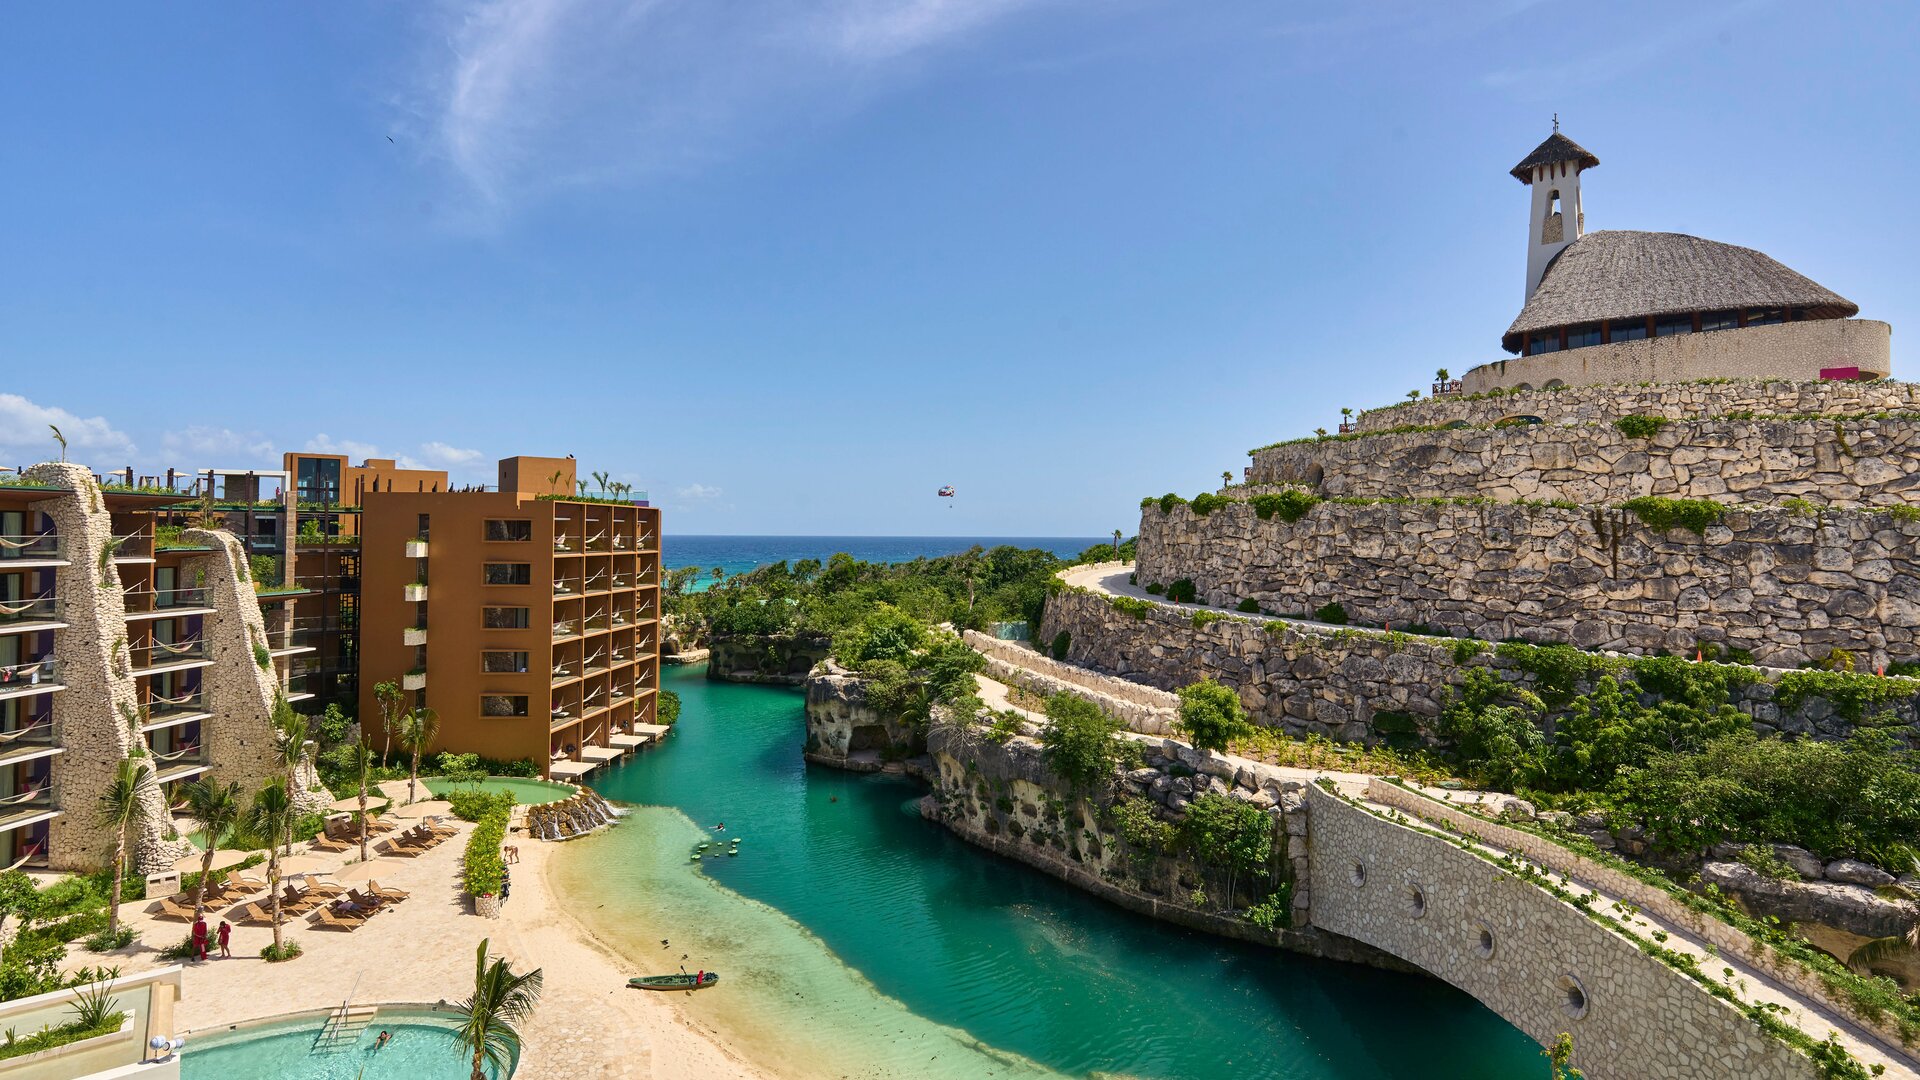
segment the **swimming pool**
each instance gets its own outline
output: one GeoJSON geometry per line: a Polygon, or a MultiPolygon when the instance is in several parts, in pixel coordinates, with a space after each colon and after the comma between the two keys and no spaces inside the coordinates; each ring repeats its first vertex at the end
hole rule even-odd
{"type": "MultiPolygon", "coordinates": [[[[487,791],[510,791],[519,804],[541,804],[563,800],[575,794],[577,790],[571,785],[528,778],[489,776],[478,786],[487,791]]],[[[474,785],[456,784],[443,778],[426,778],[421,781],[435,796],[442,796],[455,787],[470,787],[474,785]]]]}
{"type": "Polygon", "coordinates": [[[181,1061],[181,1080],[233,1080],[239,1078],[318,1080],[467,1080],[471,1072],[471,1056],[455,1042],[456,1022],[447,1014],[424,1009],[383,1008],[356,1040],[332,1046],[319,1045],[328,1014],[310,1014],[189,1036],[181,1061]],[[381,1031],[392,1032],[393,1038],[383,1049],[373,1049],[381,1031]]]}

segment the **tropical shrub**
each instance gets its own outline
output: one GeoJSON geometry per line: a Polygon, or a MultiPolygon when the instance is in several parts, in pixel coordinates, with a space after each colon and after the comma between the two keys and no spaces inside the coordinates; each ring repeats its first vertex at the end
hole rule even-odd
{"type": "Polygon", "coordinates": [[[655,723],[670,726],[676,722],[681,714],[682,704],[681,698],[676,692],[669,690],[660,690],[656,696],[655,723]]]}
{"type": "Polygon", "coordinates": [[[1187,578],[1181,578],[1168,585],[1166,593],[1167,598],[1175,602],[1186,603],[1194,602],[1196,594],[1196,587],[1193,581],[1187,578]]]}
{"type": "Polygon", "coordinates": [[[1646,415],[1622,416],[1614,421],[1614,426],[1625,435],[1631,438],[1652,439],[1668,422],[1666,418],[1646,415]]]}
{"type": "Polygon", "coordinates": [[[1064,661],[1068,654],[1071,642],[1071,636],[1068,631],[1062,630],[1056,634],[1051,642],[1049,651],[1052,659],[1064,661]]]}
{"type": "Polygon", "coordinates": [[[1061,692],[1048,697],[1045,706],[1046,724],[1040,732],[1044,758],[1050,769],[1077,791],[1090,792],[1104,787],[1120,763],[1121,756],[1116,735],[1124,726],[1093,703],[1069,693],[1061,692]]]}
{"type": "Polygon", "coordinates": [[[479,822],[469,839],[463,857],[463,890],[473,896],[492,895],[500,892],[506,872],[501,849],[511,812],[510,803],[492,808],[479,822]]]}
{"type": "Polygon", "coordinates": [[[445,796],[451,805],[451,812],[461,820],[478,822],[495,813],[509,813],[516,800],[511,791],[491,791],[479,788],[456,787],[449,790],[445,796]]]}
{"type": "Polygon", "coordinates": [[[1347,613],[1343,606],[1337,602],[1330,602],[1314,610],[1314,620],[1325,623],[1337,625],[1344,625],[1349,621],[1347,613]]]}
{"type": "Polygon", "coordinates": [[[1223,752],[1235,740],[1251,734],[1253,729],[1237,693],[1232,689],[1208,678],[1177,690],[1180,704],[1176,727],[1197,748],[1223,752]]]}
{"type": "Polygon", "coordinates": [[[1321,500],[1310,492],[1298,489],[1288,489],[1281,492],[1256,496],[1250,501],[1258,517],[1264,520],[1278,515],[1283,522],[1294,523],[1307,515],[1321,500]]]}
{"type": "Polygon", "coordinates": [[[1243,613],[1257,613],[1261,610],[1258,601],[1252,598],[1243,598],[1236,607],[1236,610],[1243,613]]]}

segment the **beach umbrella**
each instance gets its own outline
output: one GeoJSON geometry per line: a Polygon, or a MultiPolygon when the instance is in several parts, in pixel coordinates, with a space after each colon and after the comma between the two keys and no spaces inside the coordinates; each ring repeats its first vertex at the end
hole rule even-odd
{"type": "Polygon", "coordinates": [[[397,807],[391,812],[395,818],[416,819],[432,816],[449,816],[452,810],[451,803],[445,800],[434,799],[397,807]]]}
{"type": "Polygon", "coordinates": [[[312,873],[326,872],[332,868],[334,863],[332,858],[306,853],[283,857],[279,863],[280,871],[283,876],[294,876],[312,873]]]}
{"type": "MultiPolygon", "coordinates": [[[[233,849],[221,849],[214,854],[210,870],[217,871],[233,867],[246,860],[251,853],[233,849]]],[[[175,861],[171,866],[173,870],[183,873],[199,872],[202,868],[203,853],[195,853],[175,861]]]]}
{"type": "Polygon", "coordinates": [[[399,859],[381,857],[369,859],[365,861],[352,863],[329,875],[340,882],[365,881],[372,878],[389,877],[397,873],[406,865],[399,859]]]}
{"type": "MultiPolygon", "coordinates": [[[[358,812],[360,805],[357,794],[350,797],[338,799],[329,804],[329,809],[334,811],[351,813],[358,812]]],[[[370,813],[381,804],[385,799],[375,791],[370,790],[368,795],[367,804],[370,813]]]]}

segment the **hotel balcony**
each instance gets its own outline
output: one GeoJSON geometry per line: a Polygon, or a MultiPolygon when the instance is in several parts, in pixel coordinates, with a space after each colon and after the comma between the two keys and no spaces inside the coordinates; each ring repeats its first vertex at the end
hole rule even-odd
{"type": "Polygon", "coordinates": [[[172,618],[188,615],[213,613],[214,609],[207,604],[205,590],[198,588],[177,588],[169,590],[144,589],[128,592],[125,596],[125,609],[129,620],[172,618]]]}
{"type": "Polygon", "coordinates": [[[67,566],[58,535],[52,532],[31,535],[0,535],[0,570],[8,571],[41,568],[56,568],[67,566]]]}
{"type": "Polygon", "coordinates": [[[55,692],[66,688],[61,678],[59,661],[49,658],[33,662],[0,666],[0,700],[20,699],[55,692]]]}
{"type": "Polygon", "coordinates": [[[276,659],[317,652],[317,647],[314,643],[317,634],[306,628],[289,628],[267,632],[267,645],[271,656],[276,659]]]}
{"type": "Polygon", "coordinates": [[[0,732],[0,769],[64,753],[64,749],[54,743],[51,717],[50,713],[12,731],[0,732]]]}
{"type": "Polygon", "coordinates": [[[56,598],[50,596],[30,600],[14,601],[0,601],[0,635],[17,634],[64,628],[65,624],[61,621],[59,604],[56,598]]]}
{"type": "Polygon", "coordinates": [[[154,761],[157,781],[163,785],[191,778],[205,772],[210,768],[205,747],[197,744],[166,752],[149,749],[154,761]]]}
{"type": "Polygon", "coordinates": [[[573,639],[580,636],[580,630],[576,621],[572,620],[561,620],[554,623],[552,629],[552,640],[556,642],[573,639]]]}
{"type": "Polygon", "coordinates": [[[114,563],[154,563],[154,537],[148,532],[135,532],[114,537],[115,545],[113,559],[114,563]]]}
{"type": "Polygon", "coordinates": [[[402,646],[421,646],[427,644],[428,638],[428,628],[424,626],[403,628],[402,635],[402,646]]]}
{"type": "Polygon", "coordinates": [[[423,669],[406,673],[402,676],[401,685],[402,689],[408,691],[424,690],[427,684],[427,672],[423,669]]]}
{"type": "Polygon", "coordinates": [[[140,728],[144,732],[153,732],[203,720],[211,715],[207,708],[205,688],[197,688],[169,697],[150,692],[145,703],[145,719],[140,728]]]}
{"type": "Polygon", "coordinates": [[[195,640],[177,643],[157,642],[132,650],[133,674],[138,675],[149,675],[170,671],[183,671],[211,666],[210,653],[204,640],[195,640]]]}
{"type": "Polygon", "coordinates": [[[429,553],[429,542],[424,539],[407,540],[404,546],[403,557],[412,558],[427,558],[429,553]]]}
{"type": "Polygon", "coordinates": [[[554,598],[572,597],[582,595],[583,589],[578,579],[555,579],[553,589],[554,598]]]}
{"type": "Polygon", "coordinates": [[[410,602],[419,602],[428,600],[428,585],[424,583],[407,584],[404,588],[403,600],[410,602]]]}
{"type": "Polygon", "coordinates": [[[61,812],[52,805],[52,784],[44,782],[41,786],[9,796],[0,797],[0,833],[9,832],[57,817],[61,812]]]}

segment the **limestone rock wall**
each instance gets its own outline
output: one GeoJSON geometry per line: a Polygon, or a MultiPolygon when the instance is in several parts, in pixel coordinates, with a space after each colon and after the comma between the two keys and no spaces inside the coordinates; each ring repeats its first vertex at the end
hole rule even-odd
{"type": "Polygon", "coordinates": [[[828,660],[807,676],[805,709],[806,737],[804,756],[807,760],[856,771],[868,772],[879,771],[886,763],[925,754],[925,733],[914,724],[883,713],[868,704],[864,678],[828,660]]]}
{"type": "MultiPolygon", "coordinates": [[[[221,782],[238,781],[248,799],[271,779],[281,776],[273,715],[281,689],[275,663],[259,664],[257,651],[268,647],[265,619],[252,584],[247,557],[237,538],[225,530],[190,529],[182,535],[187,542],[212,547],[214,552],[184,561],[183,568],[190,579],[204,582],[208,605],[216,610],[202,619],[202,630],[213,664],[202,671],[211,717],[202,723],[211,775],[221,782]]],[[[328,802],[309,755],[295,771],[292,796],[300,813],[316,812],[328,802]]]]}
{"type": "Polygon", "coordinates": [[[1825,319],[1642,339],[1501,360],[1468,369],[1460,380],[1469,394],[1499,388],[1542,387],[1555,382],[1573,385],[1651,382],[1672,383],[1712,378],[1742,378],[1808,381],[1817,379],[1822,369],[1853,366],[1877,378],[1891,374],[1890,324],[1862,319],[1825,319]]]}
{"type": "Polygon", "coordinates": [[[1476,997],[1544,1046],[1564,1031],[1574,1035],[1574,1063],[1595,1080],[1807,1080],[1818,1075],[1811,1061],[1760,1030],[1746,1017],[1574,908],[1444,840],[1381,820],[1315,787],[1307,791],[1312,827],[1310,868],[1316,926],[1372,945],[1406,959],[1476,997]],[[1587,1007],[1577,1019],[1568,1009],[1567,979],[1582,987],[1587,1007]],[[1489,935],[1491,949],[1482,947],[1482,930],[1489,935]]]}
{"type": "Polygon", "coordinates": [[[1176,694],[1071,664],[1056,661],[1020,643],[1005,641],[968,629],[962,639],[987,659],[985,674],[992,679],[1042,698],[1061,692],[1069,692],[1094,702],[1133,732],[1150,735],[1170,735],[1180,705],[1176,694]]]}
{"type": "MultiPolygon", "coordinates": [[[[1508,681],[1532,690],[1538,679],[1491,651],[1464,657],[1458,641],[1360,629],[1336,630],[1229,616],[1195,625],[1191,610],[1152,605],[1138,619],[1095,592],[1067,589],[1049,597],[1042,628],[1048,638],[1063,629],[1071,634],[1070,661],[1103,672],[1169,690],[1210,677],[1236,689],[1255,723],[1298,737],[1315,734],[1341,741],[1370,743],[1402,737],[1433,744],[1431,728],[1451,685],[1461,681],[1463,666],[1485,666],[1508,681]]],[[[1822,738],[1844,738],[1854,724],[1824,699],[1810,698],[1789,711],[1775,701],[1776,670],[1750,669],[1758,681],[1734,691],[1733,703],[1754,719],[1756,731],[1787,731],[1822,738]]],[[[1920,722],[1915,698],[1891,702],[1891,709],[1909,728],[1920,722]]]]}
{"type": "Polygon", "coordinates": [[[1709,381],[1650,384],[1569,386],[1553,389],[1456,395],[1411,401],[1365,411],[1353,422],[1358,432],[1374,432],[1402,426],[1440,427],[1457,421],[1481,427],[1518,414],[1539,416],[1547,423],[1610,423],[1624,415],[1652,415],[1676,419],[1713,417],[1742,412],[1768,415],[1855,414],[1920,410],[1920,383],[1887,380],[1865,381],[1807,381],[1740,379],[1718,379],[1709,381]]]}
{"type": "MultiPolygon", "coordinates": [[[[100,559],[114,532],[99,487],[89,470],[73,463],[44,463],[25,470],[26,478],[65,489],[64,495],[42,501],[38,506],[52,518],[69,565],[57,571],[56,589],[65,628],[55,632],[54,648],[67,689],[53,696],[52,714],[56,742],[66,750],[54,763],[55,804],[64,812],[49,825],[49,866],[58,870],[91,871],[111,864],[116,839],[100,808],[100,798],[116,774],[120,760],[144,751],[122,589],[115,566],[100,559]]],[[[129,833],[129,853],[136,873],[154,872],[191,850],[184,840],[167,840],[173,825],[158,789],[153,790],[129,833]]]]}
{"type": "Polygon", "coordinates": [[[1668,423],[1650,438],[1628,437],[1607,421],[1395,433],[1289,443],[1254,452],[1251,485],[1296,485],[1316,488],[1320,495],[1368,498],[1487,498],[1499,501],[1533,500],[1609,504],[1648,495],[1742,503],[1773,503],[1792,497],[1823,505],[1905,505],[1920,492],[1920,419],[1784,420],[1684,419],[1668,423]]]}
{"type": "Polygon", "coordinates": [[[1520,636],[1633,653],[1691,653],[1700,641],[1747,649],[1764,665],[1797,666],[1843,648],[1871,667],[1920,657],[1920,523],[1883,513],[1832,511],[1809,517],[1787,510],[1730,509],[1700,537],[1684,529],[1653,531],[1627,511],[1498,506],[1320,504],[1298,522],[1258,518],[1251,506],[1238,502],[1199,516],[1186,507],[1142,510],[1137,577],[1141,584],[1192,579],[1205,603],[1230,609],[1248,597],[1274,613],[1307,612],[1337,601],[1354,621],[1378,624],[1423,623],[1491,641],[1520,636]]]}
{"type": "Polygon", "coordinates": [[[802,686],[814,666],[827,657],[831,648],[831,639],[809,635],[756,635],[716,636],[709,641],[710,654],[707,675],[710,680],[779,685],[802,686]]]}

